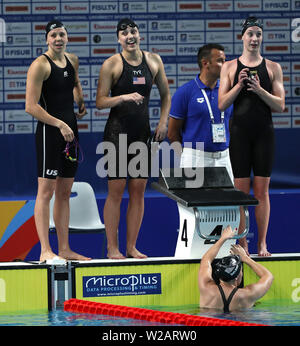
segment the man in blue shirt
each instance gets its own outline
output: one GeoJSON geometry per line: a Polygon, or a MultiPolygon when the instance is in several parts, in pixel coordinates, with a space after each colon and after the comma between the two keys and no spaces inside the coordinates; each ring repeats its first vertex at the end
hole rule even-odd
{"type": "Polygon", "coordinates": [[[233,175],[229,155],[229,120],[232,115],[232,106],[222,112],[218,109],[218,101],[219,79],[222,66],[225,61],[224,47],[218,44],[208,44],[199,48],[197,57],[200,70],[200,74],[190,81],[179,87],[173,96],[172,101],[168,129],[168,137],[171,143],[179,142],[183,148],[181,155],[180,167],[199,167],[204,166],[217,167],[222,166],[226,167],[230,177],[233,182],[233,175]],[[202,142],[204,147],[198,144],[202,142]]]}

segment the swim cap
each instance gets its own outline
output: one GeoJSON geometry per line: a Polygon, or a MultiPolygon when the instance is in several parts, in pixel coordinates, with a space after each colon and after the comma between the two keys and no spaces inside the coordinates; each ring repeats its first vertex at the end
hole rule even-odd
{"type": "Polygon", "coordinates": [[[248,28],[253,26],[257,26],[262,29],[263,29],[263,25],[260,19],[257,19],[256,17],[250,16],[252,17],[248,17],[241,25],[242,25],[242,36],[248,28]]]}
{"type": "Polygon", "coordinates": [[[66,29],[63,24],[63,23],[57,20],[53,20],[51,21],[46,25],[45,34],[46,40],[47,38],[47,36],[50,31],[57,28],[64,28],[66,31],[66,29]]]}
{"type": "Polygon", "coordinates": [[[118,32],[124,30],[129,26],[132,28],[136,27],[137,29],[139,28],[137,24],[132,20],[128,18],[124,18],[122,19],[121,19],[117,25],[117,35],[118,37],[118,32]]]}
{"type": "Polygon", "coordinates": [[[234,280],[239,274],[241,269],[242,263],[239,256],[237,255],[231,255],[221,258],[223,259],[215,260],[212,264],[213,278],[215,279],[219,279],[226,282],[229,281],[234,280]]]}

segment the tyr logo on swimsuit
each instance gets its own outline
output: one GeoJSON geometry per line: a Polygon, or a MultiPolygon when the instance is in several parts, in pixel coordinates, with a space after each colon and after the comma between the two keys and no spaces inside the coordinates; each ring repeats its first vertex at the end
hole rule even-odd
{"type": "Polygon", "coordinates": [[[134,70],[132,71],[134,76],[141,76],[142,74],[141,70],[134,70]]]}

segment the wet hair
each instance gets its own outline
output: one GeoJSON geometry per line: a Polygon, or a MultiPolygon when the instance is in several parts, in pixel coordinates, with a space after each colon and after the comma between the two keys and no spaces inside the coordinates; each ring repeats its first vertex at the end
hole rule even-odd
{"type": "Polygon", "coordinates": [[[232,255],[221,258],[222,259],[217,259],[212,262],[212,276],[215,282],[217,283],[221,280],[226,282],[234,280],[239,274],[241,270],[242,264],[242,263],[239,256],[237,255],[232,255]]]}
{"type": "Polygon", "coordinates": [[[219,50],[224,51],[224,47],[222,45],[215,43],[209,43],[211,44],[207,44],[199,48],[197,56],[197,59],[199,67],[201,68],[202,66],[201,60],[204,58],[210,58],[211,54],[211,50],[214,49],[215,49],[219,50]]]}
{"type": "Polygon", "coordinates": [[[66,31],[66,29],[62,22],[61,22],[57,20],[53,20],[47,23],[49,24],[46,25],[45,32],[45,37],[47,40],[47,36],[50,31],[57,28],[64,28],[66,31]]]}
{"type": "Polygon", "coordinates": [[[241,24],[242,26],[242,36],[249,27],[256,26],[262,29],[263,29],[263,25],[261,20],[256,17],[252,16],[250,16],[241,24]]]}
{"type": "Polygon", "coordinates": [[[119,30],[120,31],[121,31],[125,30],[128,26],[132,28],[137,27],[135,28],[139,29],[138,25],[132,20],[129,18],[124,18],[120,20],[117,25],[117,30],[116,32],[118,37],[119,30]]]}

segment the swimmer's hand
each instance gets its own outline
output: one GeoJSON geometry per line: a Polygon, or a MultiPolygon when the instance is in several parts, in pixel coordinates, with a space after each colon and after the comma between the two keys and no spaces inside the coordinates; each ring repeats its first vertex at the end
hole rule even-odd
{"type": "Polygon", "coordinates": [[[237,233],[237,229],[232,230],[232,229],[230,225],[229,225],[222,231],[221,238],[225,240],[233,238],[236,234],[237,233]]]}
{"type": "Polygon", "coordinates": [[[243,260],[243,262],[249,257],[246,252],[244,248],[241,246],[237,244],[235,245],[231,245],[230,253],[234,255],[239,255],[241,259],[242,262],[243,260]]]}
{"type": "Polygon", "coordinates": [[[164,140],[166,136],[167,132],[167,128],[166,124],[159,123],[157,126],[155,133],[156,133],[155,138],[156,141],[160,142],[164,140]]]}
{"type": "Polygon", "coordinates": [[[247,91],[251,91],[259,95],[260,92],[262,88],[260,84],[260,80],[258,75],[256,73],[253,78],[249,80],[248,85],[247,91]]]}
{"type": "Polygon", "coordinates": [[[78,112],[76,114],[77,119],[82,119],[87,113],[87,111],[84,104],[82,104],[79,108],[78,112]]]}
{"type": "Polygon", "coordinates": [[[67,124],[62,121],[61,120],[58,127],[63,137],[66,142],[72,142],[74,138],[74,134],[72,130],[67,124]]]}
{"type": "Polygon", "coordinates": [[[238,86],[239,84],[240,88],[243,88],[245,85],[246,80],[248,83],[248,73],[249,69],[247,68],[245,68],[241,70],[238,76],[238,86]]]}
{"type": "Polygon", "coordinates": [[[128,94],[126,94],[122,95],[122,101],[125,102],[134,102],[138,105],[142,105],[144,100],[144,96],[143,96],[136,92],[128,94]]]}

